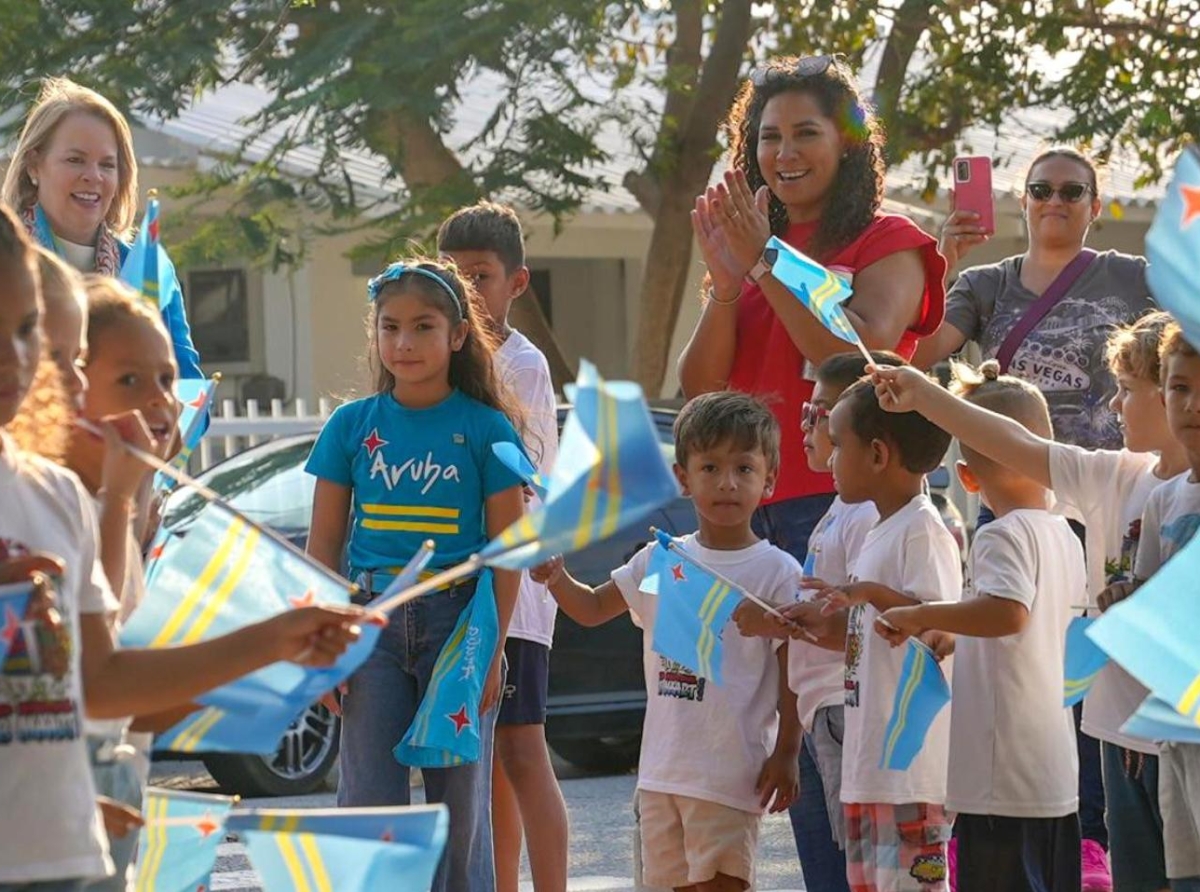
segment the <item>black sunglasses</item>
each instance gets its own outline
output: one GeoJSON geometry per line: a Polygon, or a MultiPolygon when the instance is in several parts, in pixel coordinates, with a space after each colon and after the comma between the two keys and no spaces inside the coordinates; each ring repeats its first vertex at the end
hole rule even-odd
{"type": "Polygon", "coordinates": [[[1077,203],[1093,190],[1089,184],[1076,182],[1068,182],[1057,188],[1045,181],[1034,181],[1026,184],[1026,191],[1029,197],[1038,202],[1049,202],[1056,193],[1067,203],[1077,203]]]}
{"type": "Polygon", "coordinates": [[[804,78],[818,76],[825,73],[834,62],[841,58],[841,54],[828,54],[826,55],[801,57],[792,68],[787,68],[769,64],[758,67],[750,75],[750,82],[755,88],[760,88],[775,80],[786,77],[797,77],[804,78]]]}

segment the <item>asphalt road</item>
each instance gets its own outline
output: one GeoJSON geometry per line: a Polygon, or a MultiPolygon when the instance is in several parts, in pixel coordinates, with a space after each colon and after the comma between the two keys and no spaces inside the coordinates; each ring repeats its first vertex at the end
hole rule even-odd
{"type": "MultiPolygon", "coordinates": [[[[571,825],[569,892],[634,892],[631,848],[633,825],[631,806],[635,783],[634,775],[592,776],[581,774],[562,762],[555,763],[568,807],[571,825]]],[[[757,892],[798,892],[804,888],[786,815],[766,818],[760,834],[759,880],[757,892]]],[[[262,888],[239,843],[229,840],[222,844],[210,889],[214,892],[257,892],[262,888]]],[[[199,792],[221,792],[199,762],[156,762],[151,776],[152,785],[195,790],[199,792]]],[[[300,797],[243,800],[247,807],[331,807],[335,800],[331,791],[300,797]]],[[[527,869],[523,874],[522,892],[533,892],[527,869]]],[[[414,802],[422,799],[420,789],[414,791],[414,802]]]]}

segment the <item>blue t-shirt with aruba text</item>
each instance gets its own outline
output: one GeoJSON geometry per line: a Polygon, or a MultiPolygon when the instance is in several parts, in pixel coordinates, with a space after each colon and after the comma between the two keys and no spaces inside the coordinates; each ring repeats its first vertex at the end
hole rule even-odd
{"type": "Polygon", "coordinates": [[[494,456],[492,444],[505,441],[520,445],[519,437],[505,415],[456,390],[438,404],[422,409],[405,408],[388,392],[338,406],[325,424],[306,463],[307,473],[352,489],[353,519],[348,548],[351,571],[395,572],[430,538],[436,543],[433,566],[448,567],[467,559],[487,542],[484,503],[490,495],[521,484],[521,480],[494,456]]]}

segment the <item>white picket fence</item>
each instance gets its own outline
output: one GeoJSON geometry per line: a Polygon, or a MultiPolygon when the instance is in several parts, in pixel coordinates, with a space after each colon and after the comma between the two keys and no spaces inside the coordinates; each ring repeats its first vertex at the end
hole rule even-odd
{"type": "Polygon", "coordinates": [[[248,448],[280,437],[317,432],[338,403],[327,398],[321,398],[318,402],[315,414],[311,412],[309,403],[303,399],[297,399],[287,407],[282,400],[273,400],[265,406],[253,399],[243,403],[227,398],[214,407],[209,429],[193,454],[190,469],[193,474],[198,474],[219,462],[248,448]]]}

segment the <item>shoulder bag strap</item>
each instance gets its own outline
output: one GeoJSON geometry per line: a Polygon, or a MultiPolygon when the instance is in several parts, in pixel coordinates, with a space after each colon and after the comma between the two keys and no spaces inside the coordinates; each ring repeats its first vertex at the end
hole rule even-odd
{"type": "Polygon", "coordinates": [[[1085,248],[1064,268],[1046,290],[1029,308],[1007,335],[995,355],[1002,373],[1006,373],[1015,353],[1028,335],[1066,294],[1069,289],[1098,256],[1094,250],[1085,248]]]}

